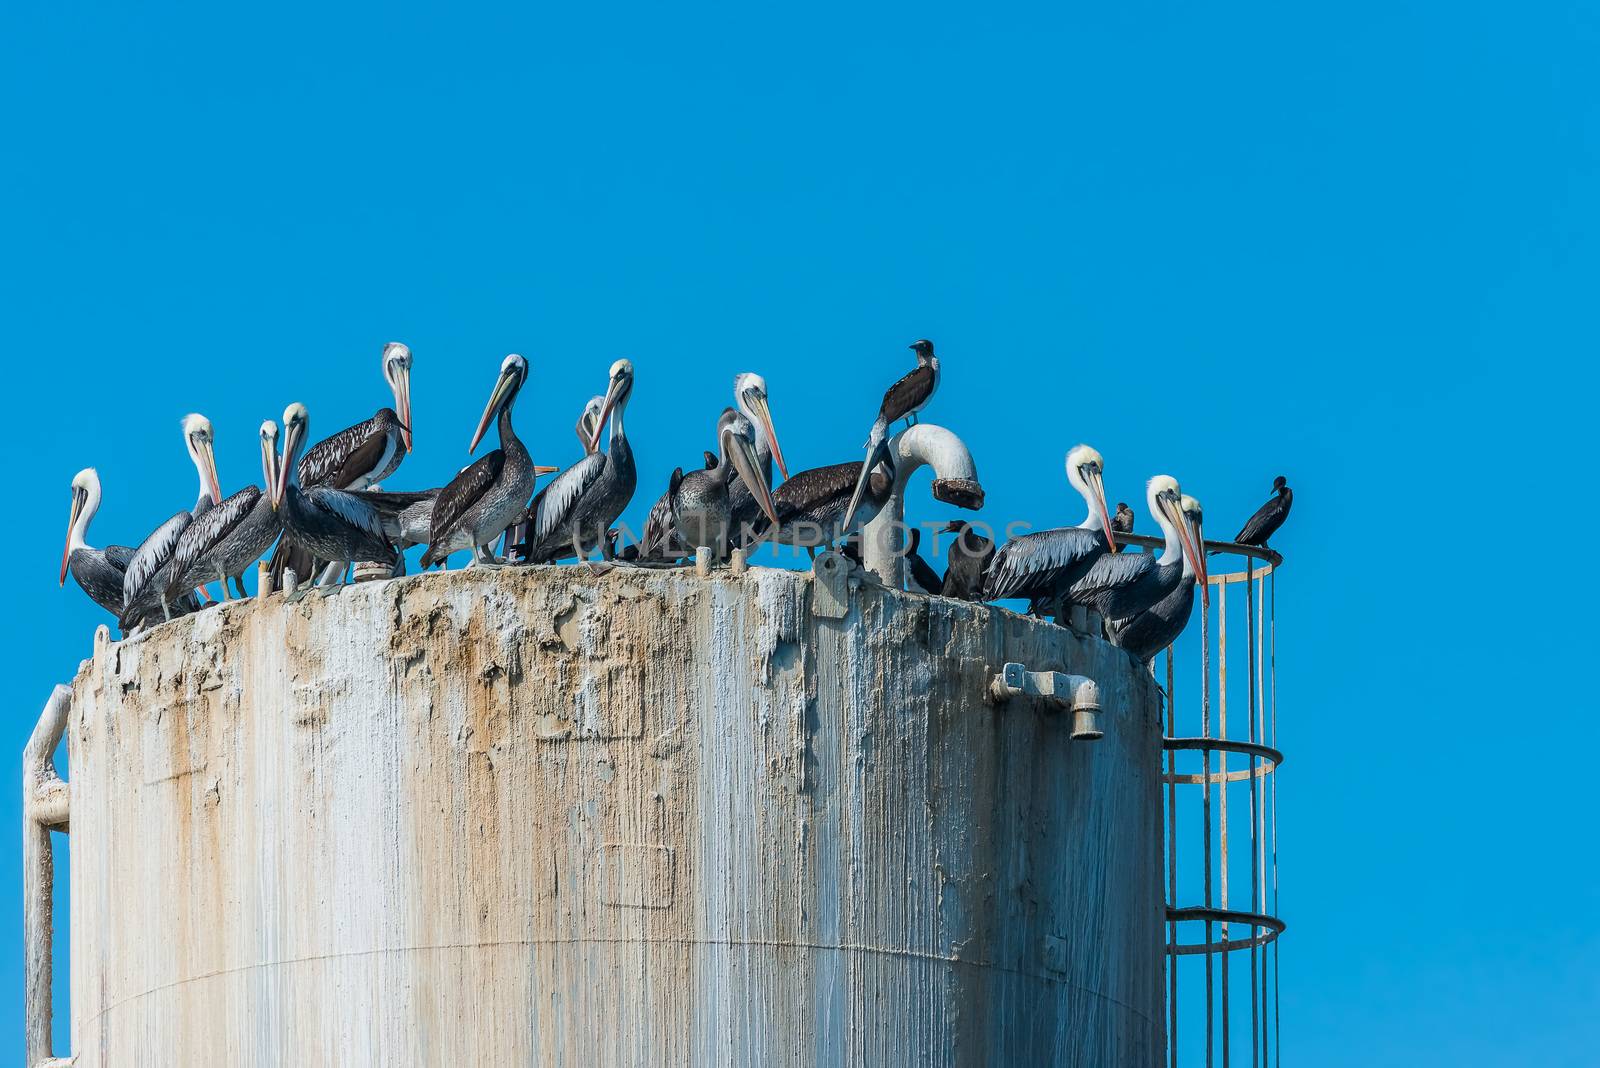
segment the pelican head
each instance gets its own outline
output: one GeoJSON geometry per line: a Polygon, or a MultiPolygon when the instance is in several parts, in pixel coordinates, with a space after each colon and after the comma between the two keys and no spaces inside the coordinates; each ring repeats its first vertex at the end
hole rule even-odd
{"type": "Polygon", "coordinates": [[[1180,511],[1185,521],[1187,549],[1190,554],[1191,565],[1195,573],[1195,580],[1201,587],[1203,601],[1206,606],[1210,605],[1208,573],[1202,525],[1203,517],[1200,502],[1192,496],[1183,495],[1180,500],[1180,511]]]}
{"type": "Polygon", "coordinates": [[[405,450],[409,453],[412,449],[410,378],[412,363],[412,354],[407,345],[392,340],[384,346],[382,357],[382,368],[385,379],[393,392],[405,450]]]}
{"type": "Polygon", "coordinates": [[[61,562],[60,575],[60,584],[64,585],[70,556],[73,550],[84,546],[88,525],[98,508],[101,495],[100,482],[95,468],[85,468],[75,475],[70,483],[71,501],[67,539],[61,562]]]}
{"type": "Polygon", "coordinates": [[[749,489],[764,513],[774,526],[780,525],[771,492],[760,470],[755,444],[755,431],[750,421],[742,414],[732,409],[726,409],[719,421],[719,442],[723,453],[749,489]]]}
{"type": "Polygon", "coordinates": [[[586,404],[576,426],[576,433],[586,455],[595,451],[591,444],[591,438],[598,438],[598,429],[601,424],[601,413],[604,407],[604,396],[597,395],[590,398],[586,404]]]}
{"type": "Polygon", "coordinates": [[[191,413],[184,417],[182,424],[186,448],[199,474],[202,495],[210,495],[213,505],[221,502],[220,485],[214,453],[214,438],[212,424],[204,415],[191,413]]]}
{"type": "Polygon", "coordinates": [[[500,411],[511,407],[528,374],[528,363],[522,356],[514,353],[508,355],[503,361],[492,392],[469,445],[469,453],[476,449],[490,424],[500,411]]]}
{"type": "Polygon", "coordinates": [[[609,374],[609,385],[603,401],[600,415],[589,443],[589,451],[598,450],[599,439],[603,426],[613,409],[625,406],[630,395],[634,377],[634,370],[631,361],[624,359],[618,359],[611,366],[609,374]]]}
{"type": "Polygon", "coordinates": [[[1090,529],[1097,527],[1103,532],[1111,552],[1116,552],[1113,530],[1105,497],[1103,481],[1104,461],[1100,453],[1087,444],[1079,444],[1067,452],[1065,464],[1068,481],[1084,498],[1089,506],[1090,511],[1082,526],[1090,529]]]}
{"type": "Polygon", "coordinates": [[[294,469],[298,455],[308,432],[309,416],[306,408],[301,402],[294,402],[285,408],[282,419],[283,425],[283,446],[281,460],[275,461],[276,467],[272,502],[275,509],[280,506],[285,494],[289,478],[294,469]]]}
{"type": "Polygon", "coordinates": [[[934,358],[934,346],[930,339],[921,339],[912,343],[909,348],[916,354],[919,364],[925,364],[934,358]]]}
{"type": "Polygon", "coordinates": [[[769,405],[766,381],[761,375],[749,371],[736,375],[734,386],[736,402],[740,410],[764,436],[772,452],[775,461],[783,478],[788,479],[787,468],[777,439],[769,405]]]}
{"type": "Polygon", "coordinates": [[[1147,504],[1151,514],[1168,537],[1168,545],[1176,544],[1184,554],[1194,559],[1194,547],[1191,543],[1186,522],[1181,510],[1182,493],[1178,481],[1170,475],[1158,475],[1149,480],[1147,487],[1147,504]]]}

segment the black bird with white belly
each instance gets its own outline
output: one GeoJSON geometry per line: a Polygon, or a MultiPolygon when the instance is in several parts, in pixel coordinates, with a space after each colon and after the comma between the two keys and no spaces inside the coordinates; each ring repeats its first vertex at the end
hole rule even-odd
{"type": "Polygon", "coordinates": [[[911,425],[918,413],[927,406],[938,386],[940,370],[931,340],[921,339],[908,346],[916,354],[917,366],[893,384],[884,395],[877,418],[871,429],[865,446],[866,457],[858,472],[858,479],[843,518],[844,527],[849,527],[865,490],[869,475],[886,450],[888,428],[903,417],[911,425]]]}

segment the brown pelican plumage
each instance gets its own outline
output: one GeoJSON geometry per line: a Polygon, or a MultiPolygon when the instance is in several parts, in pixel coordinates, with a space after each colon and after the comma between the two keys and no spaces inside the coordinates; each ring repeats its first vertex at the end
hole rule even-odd
{"type": "Polygon", "coordinates": [[[943,579],[941,593],[946,597],[974,601],[981,600],[985,572],[996,550],[993,540],[979,532],[967,520],[957,519],[944,526],[942,532],[956,535],[946,552],[947,570],[943,579]]]}
{"type": "Polygon", "coordinates": [[[1112,643],[1127,650],[1142,661],[1148,662],[1178,638],[1191,615],[1196,584],[1201,587],[1204,599],[1209,603],[1209,587],[1205,570],[1201,507],[1197,500],[1186,495],[1181,498],[1179,507],[1185,523],[1187,543],[1196,549],[1192,560],[1188,551],[1184,555],[1183,580],[1155,604],[1127,619],[1107,620],[1106,631],[1112,643]]]}
{"type": "Polygon", "coordinates": [[[1070,589],[1070,601],[1099,611],[1106,619],[1117,620],[1132,617],[1156,604],[1183,582],[1191,582],[1196,567],[1204,578],[1203,550],[1190,542],[1188,525],[1181,510],[1181,492],[1177,480],[1167,475],[1157,475],[1147,485],[1147,504],[1165,539],[1164,551],[1159,558],[1149,553],[1120,553],[1103,555],[1070,589]]]}
{"type": "Polygon", "coordinates": [[[632,450],[626,438],[623,416],[633,388],[634,372],[631,362],[623,358],[612,365],[600,419],[589,442],[597,447],[602,424],[611,419],[607,452],[594,452],[558,474],[520,518],[530,522],[524,558],[533,563],[547,563],[573,554],[587,563],[589,554],[597,550],[609,561],[615,557],[615,548],[608,531],[632,498],[637,479],[632,450]]]}
{"type": "Polygon", "coordinates": [[[277,425],[271,421],[264,421],[259,430],[262,465],[267,491],[250,484],[195,519],[182,532],[175,548],[165,597],[172,602],[184,592],[214,580],[221,583],[224,601],[229,598],[228,581],[233,579],[240,597],[247,596],[241,575],[269,549],[281,531],[281,521],[270,494],[277,474],[277,425]]]}
{"type": "Polygon", "coordinates": [[[176,513],[148,536],[135,551],[125,573],[123,609],[119,621],[125,633],[151,621],[159,608],[163,620],[170,618],[172,606],[165,597],[172,558],[183,530],[197,517],[220,501],[211,422],[201,415],[192,413],[183,419],[183,435],[186,449],[199,477],[198,499],[192,509],[176,513]]]}
{"type": "Polygon", "coordinates": [[[1066,454],[1066,472],[1069,483],[1085,499],[1089,514],[1078,526],[1040,531],[1013,538],[998,550],[986,574],[984,599],[1029,598],[1035,612],[1041,611],[1048,603],[1065,597],[1073,583],[1083,576],[1103,553],[1116,550],[1103,489],[1103,457],[1090,446],[1079,444],[1066,454]]]}
{"type": "Polygon", "coordinates": [[[76,473],[71,483],[71,505],[66,542],[61,562],[60,583],[63,587],[69,571],[85,594],[98,605],[118,617],[123,611],[123,587],[126,570],[135,552],[131,546],[108,545],[103,549],[92,548],[87,541],[89,528],[100,506],[102,493],[100,480],[95,468],[86,468],[76,473]]]}
{"type": "MultiPolygon", "coordinates": [[[[393,474],[412,447],[412,425],[410,375],[413,359],[410,349],[400,341],[385,344],[381,359],[382,374],[393,395],[395,408],[381,407],[371,418],[349,427],[311,446],[297,466],[297,478],[302,488],[327,487],[344,490],[367,489],[393,474]]],[[[284,539],[270,561],[275,583],[282,583],[284,570],[294,570],[303,582],[311,579],[319,563],[303,553],[291,539],[284,539]]]]}
{"type": "MultiPolygon", "coordinates": [[[[525,563],[530,520],[537,509],[541,498],[548,488],[548,485],[536,493],[527,508],[523,509],[505,533],[504,556],[507,562],[525,563]]],[[[575,431],[584,456],[593,454],[598,447],[593,444],[601,423],[600,414],[604,406],[604,397],[596,394],[587,401],[575,425],[575,431]]],[[[537,475],[558,472],[559,468],[536,467],[537,475]]]]}
{"type": "Polygon", "coordinates": [[[805,548],[813,558],[816,549],[829,546],[872,520],[892,493],[895,477],[893,458],[885,449],[871,473],[866,490],[849,527],[844,523],[845,513],[861,465],[853,461],[798,472],[780,485],[773,495],[778,524],[763,531],[761,540],[805,548]]]}
{"type": "Polygon", "coordinates": [[[525,358],[511,353],[503,362],[494,387],[469,446],[469,453],[476,449],[492,420],[497,423],[500,446],[461,470],[439,494],[432,510],[428,548],[420,561],[424,569],[443,562],[450,553],[466,548],[473,553],[472,565],[499,565],[490,547],[512,525],[533,492],[536,477],[529,453],[517,436],[512,421],[513,407],[529,371],[525,358]]]}
{"type": "Polygon", "coordinates": [[[724,409],[718,424],[719,457],[715,467],[685,473],[682,468],[675,469],[670,479],[668,493],[676,534],[688,545],[709,547],[720,559],[730,544],[733,531],[733,504],[730,484],[735,473],[747,486],[751,486],[758,511],[775,524],[777,519],[771,494],[759,468],[755,430],[748,419],[732,408],[724,409]]]}
{"type": "Polygon", "coordinates": [[[927,405],[939,384],[939,364],[932,341],[921,339],[908,346],[916,354],[917,366],[893,384],[884,395],[877,418],[871,429],[865,446],[866,458],[858,470],[858,478],[843,518],[843,525],[847,528],[851,526],[866,486],[869,474],[885,449],[888,429],[894,423],[904,417],[909,425],[915,422],[916,415],[927,405]]]}
{"type": "Polygon", "coordinates": [[[1273,485],[1273,496],[1248,520],[1235,539],[1236,544],[1266,547],[1269,539],[1285,521],[1292,505],[1293,491],[1288,487],[1285,476],[1276,476],[1273,485]]]}

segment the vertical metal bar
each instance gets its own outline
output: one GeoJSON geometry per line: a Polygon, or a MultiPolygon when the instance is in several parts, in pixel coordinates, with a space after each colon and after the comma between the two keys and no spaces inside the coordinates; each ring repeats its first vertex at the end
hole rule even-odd
{"type": "MultiPolygon", "coordinates": [[[[1203,905],[1209,909],[1212,904],[1211,836],[1211,753],[1202,749],[1203,769],[1201,780],[1204,817],[1203,822],[1203,905]]],[[[1202,597],[1201,611],[1202,629],[1202,737],[1210,737],[1210,643],[1209,616],[1206,599],[1202,597]]],[[[1207,951],[1204,955],[1206,983],[1206,1066],[1213,1068],[1214,1007],[1213,984],[1213,954],[1207,951]]],[[[1208,919],[1205,923],[1205,940],[1208,945],[1213,939],[1213,922],[1208,919]]]]}
{"type": "MultiPolygon", "coordinates": [[[[1275,604],[1276,568],[1271,574],[1270,593],[1270,671],[1269,675],[1271,708],[1271,740],[1267,743],[1277,748],[1276,685],[1276,621],[1275,604]]],[[[1275,768],[1272,776],[1271,851],[1272,908],[1274,915],[1280,915],[1277,855],[1277,807],[1279,771],[1275,768]]],[[[1281,1019],[1280,980],[1281,976],[1278,939],[1272,942],[1273,956],[1273,993],[1274,1061],[1281,1065],[1281,1019]]]]}
{"type": "MultiPolygon", "coordinates": [[[[1229,874],[1230,862],[1228,828],[1228,752],[1222,749],[1218,752],[1219,780],[1218,800],[1219,814],[1219,854],[1220,904],[1224,910],[1229,906],[1229,874]]],[[[1227,582],[1218,583],[1218,727],[1217,736],[1222,739],[1228,738],[1227,717],[1228,695],[1227,662],[1228,644],[1227,621],[1227,582]]],[[[1222,1064],[1226,1067],[1230,1062],[1231,1044],[1230,973],[1229,924],[1223,921],[1220,925],[1221,1017],[1221,1040],[1222,1064]]]]}
{"type": "MultiPolygon", "coordinates": [[[[1177,755],[1175,750],[1168,750],[1165,754],[1168,774],[1167,795],[1168,837],[1168,891],[1169,905],[1177,907],[1177,836],[1176,769],[1177,755]]],[[[1178,968],[1180,958],[1175,954],[1167,954],[1169,977],[1169,1068],[1177,1068],[1178,1032],[1178,968]]],[[[1169,646],[1166,653],[1167,734],[1177,736],[1174,681],[1174,650],[1169,646]]],[[[1177,924],[1169,920],[1168,929],[1169,945],[1176,946],[1178,939],[1177,924]]]]}
{"type": "MultiPolygon", "coordinates": [[[[1257,742],[1256,719],[1257,692],[1255,682],[1254,665],[1258,633],[1255,626],[1254,558],[1247,552],[1245,575],[1247,640],[1245,665],[1248,684],[1247,722],[1249,741],[1257,742]]],[[[1257,771],[1260,763],[1253,753],[1248,760],[1249,782],[1250,832],[1249,836],[1251,871],[1250,891],[1251,909],[1257,912],[1261,875],[1257,855],[1259,839],[1259,797],[1257,771]]],[[[1257,985],[1262,968],[1258,946],[1250,946],[1250,978],[1251,1060],[1253,1068],[1259,1068],[1261,1055],[1264,1051],[1258,1042],[1261,1020],[1265,1010],[1264,996],[1258,999],[1257,985]]],[[[1262,927],[1253,925],[1250,933],[1253,940],[1262,933],[1262,927]]]]}
{"type": "MultiPolygon", "coordinates": [[[[1255,653],[1256,669],[1254,694],[1257,722],[1257,736],[1265,745],[1264,627],[1265,577],[1255,578],[1255,653]]],[[[1266,913],[1266,865],[1265,850],[1266,828],[1266,782],[1260,783],[1257,825],[1256,868],[1258,872],[1257,902],[1256,911],[1266,913]]],[[[1264,945],[1260,950],[1260,1001],[1262,1012],[1260,1024],[1260,1042],[1263,1066],[1269,1063],[1268,1000],[1267,977],[1267,951],[1264,945]]]]}

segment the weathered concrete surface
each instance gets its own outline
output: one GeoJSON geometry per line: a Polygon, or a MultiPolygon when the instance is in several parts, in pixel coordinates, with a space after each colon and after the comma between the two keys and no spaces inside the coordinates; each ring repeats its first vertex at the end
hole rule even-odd
{"type": "Polygon", "coordinates": [[[756,568],[741,578],[621,570],[599,578],[574,567],[417,576],[285,606],[281,597],[211,609],[98,651],[76,680],[70,722],[72,1039],[79,1066],[252,1065],[1143,1065],[1161,1055],[1161,896],[1156,693],[1149,675],[1108,645],[988,608],[871,589],[855,593],[846,619],[813,617],[810,576],[756,568]],[[1104,740],[1070,743],[1069,716],[985,698],[990,677],[1007,660],[1095,677],[1102,686],[1104,740]]]}

